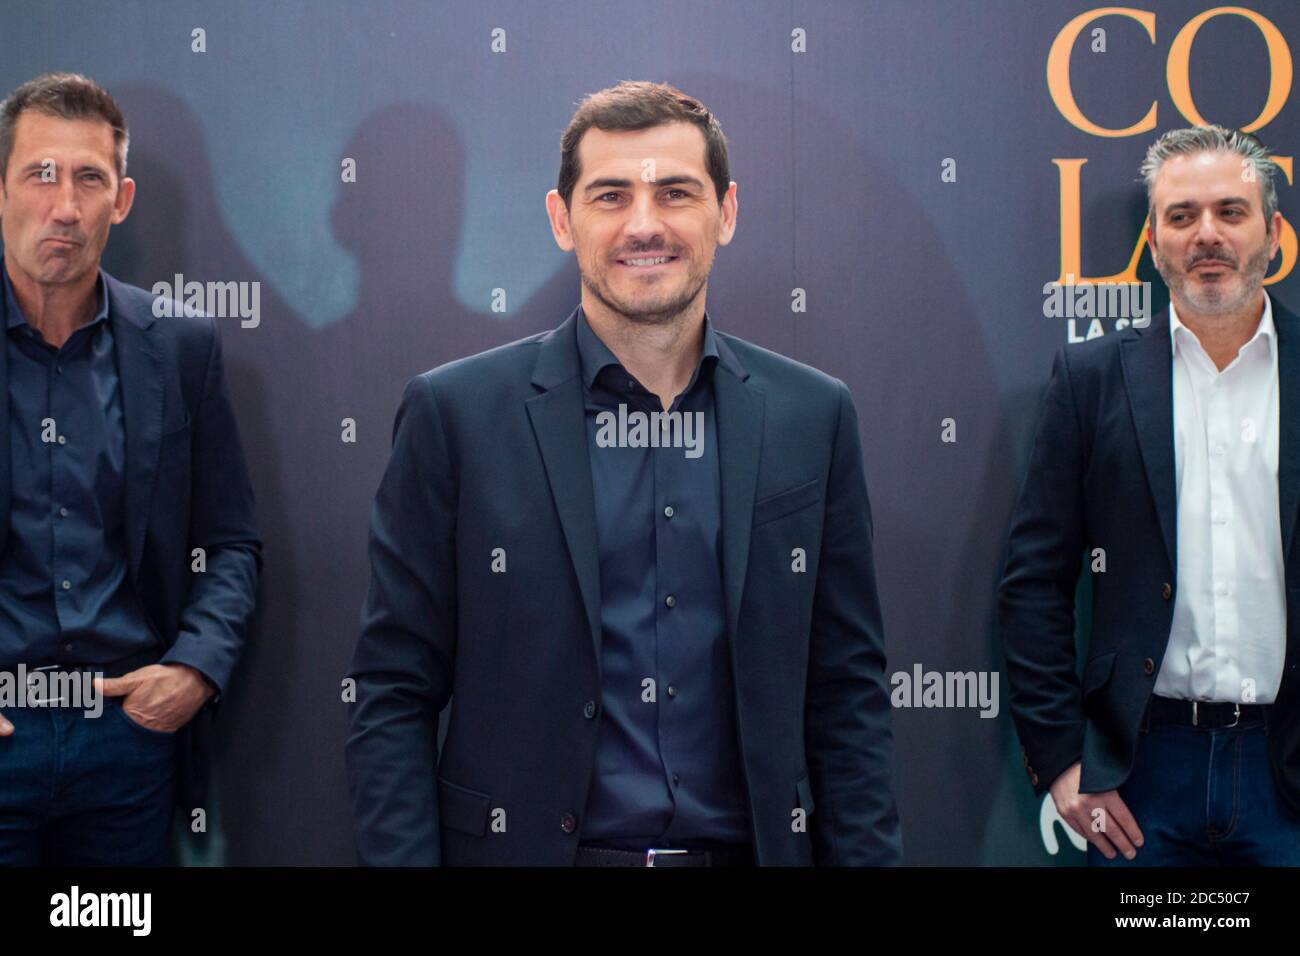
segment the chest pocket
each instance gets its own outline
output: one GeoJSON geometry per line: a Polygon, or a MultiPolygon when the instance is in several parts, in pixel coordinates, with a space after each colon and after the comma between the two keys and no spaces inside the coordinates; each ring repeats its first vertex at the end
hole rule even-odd
{"type": "Polygon", "coordinates": [[[820,479],[815,479],[782,492],[768,496],[756,502],[753,511],[753,526],[755,527],[786,516],[810,506],[821,500],[820,479]]]}

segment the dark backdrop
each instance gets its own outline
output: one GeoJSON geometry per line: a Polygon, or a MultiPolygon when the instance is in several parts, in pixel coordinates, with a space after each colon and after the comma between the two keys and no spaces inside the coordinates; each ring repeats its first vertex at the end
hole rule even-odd
{"type": "MultiPolygon", "coordinates": [[[[255,485],[266,560],[260,607],[246,656],[222,711],[211,861],[238,864],[348,864],[354,860],[342,752],[347,712],[339,696],[367,583],[366,525],[403,383],[422,369],[557,325],[578,302],[577,268],[552,242],[542,200],[558,174],[558,137],[581,96],[626,78],[668,81],[705,101],[728,133],[741,214],[734,243],[719,250],[707,303],[719,327],[823,369],[849,383],[861,418],[891,670],[1000,670],[993,606],[1003,542],[1053,352],[1069,335],[1065,320],[1043,317],[1043,285],[1062,275],[1062,237],[1082,216],[1081,274],[1096,278],[1126,271],[1146,209],[1136,167],[1158,131],[1186,124],[1167,83],[1167,60],[1178,33],[1211,3],[1143,2],[1140,14],[1099,17],[1073,43],[1068,75],[1085,123],[1069,123],[1048,91],[1047,53],[1066,24],[1097,6],[1077,2],[745,0],[741,2],[257,2],[9,2],[0,7],[0,85],[6,90],[47,69],[84,71],[116,93],[131,125],[130,174],[139,182],[135,211],[111,236],[105,268],[145,288],[169,279],[261,281],[261,325],[222,320],[229,375],[255,485]],[[1058,160],[1081,160],[1079,205],[1062,204],[1058,160]],[[1083,125],[1126,129],[1155,103],[1155,130],[1099,136],[1083,125]],[[791,289],[806,289],[807,312],[791,312],[791,289]],[[357,182],[340,181],[343,158],[356,159],[357,182]],[[340,440],[343,418],[356,420],[356,443],[340,440]],[[492,312],[492,289],[506,290],[506,312],[492,312]],[[956,442],[941,441],[943,420],[955,420],[956,442]],[[207,52],[193,51],[195,28],[202,28],[207,52]]],[[[1081,863],[1070,843],[1049,854],[1004,703],[996,720],[961,709],[896,710],[899,793],[907,860],[913,863],[1081,863]]],[[[1288,61],[1269,61],[1264,33],[1251,19],[1227,12],[1200,25],[1191,51],[1190,90],[1204,119],[1238,127],[1257,118],[1272,81],[1285,88],[1285,106],[1259,132],[1277,155],[1291,157],[1298,143],[1288,61]]],[[[1247,4],[1289,39],[1298,36],[1300,4],[1260,0],[1247,4]]],[[[1297,306],[1293,277],[1269,289],[1297,306]]],[[[1138,275],[1163,290],[1143,254],[1138,275]]],[[[1280,182],[1283,213],[1291,206],[1289,182],[1280,182]]]]}

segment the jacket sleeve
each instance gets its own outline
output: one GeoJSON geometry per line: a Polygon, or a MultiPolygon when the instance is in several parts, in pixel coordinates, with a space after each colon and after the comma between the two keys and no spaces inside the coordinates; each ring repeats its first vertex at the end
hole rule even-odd
{"type": "Polygon", "coordinates": [[[359,857],[362,865],[438,865],[441,861],[436,775],[439,714],[450,699],[455,648],[455,531],[456,499],[452,464],[435,394],[426,374],[409,381],[396,416],[391,457],[374,501],[369,532],[370,584],[361,616],[361,630],[349,674],[355,683],[346,756],[359,857]]]}
{"type": "Polygon", "coordinates": [[[235,418],[225,382],[220,333],[214,320],[208,319],[211,336],[202,392],[192,421],[190,522],[186,558],[196,547],[204,550],[205,571],[193,574],[184,605],[180,608],[177,638],[159,663],[188,665],[199,671],[217,688],[219,699],[239,658],[256,603],[257,586],[262,564],[261,544],[254,520],[254,498],[235,418]]]}
{"type": "Polygon", "coordinates": [[[826,507],[812,615],[805,718],[805,745],[816,811],[808,816],[816,865],[892,865],[902,863],[901,833],[894,792],[894,749],[891,706],[887,689],[883,628],[873,560],[872,522],[855,409],[847,387],[839,381],[839,410],[827,488],[826,507]]]}
{"type": "Polygon", "coordinates": [[[1036,794],[1042,794],[1062,772],[1081,758],[1085,723],[1075,651],[1075,593],[1080,572],[1085,530],[1083,487],[1086,453],[1072,386],[1066,346],[1055,357],[1027,473],[1010,528],[999,594],[999,622],[1007,666],[1010,706],[1036,794]]]}

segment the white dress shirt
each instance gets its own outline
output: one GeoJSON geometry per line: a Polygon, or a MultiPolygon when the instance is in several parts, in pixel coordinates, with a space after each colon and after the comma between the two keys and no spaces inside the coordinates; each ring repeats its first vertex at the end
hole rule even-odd
{"type": "Polygon", "coordinates": [[[1275,700],[1283,670],[1286,627],[1283,556],[1279,515],[1279,416],[1277,344],[1270,299],[1265,292],[1263,312],[1256,333],[1220,373],[1191,330],[1179,321],[1172,301],[1169,308],[1173,371],[1173,413],[1177,500],[1177,587],[1169,642],[1154,688],[1156,695],[1186,699],[1268,704],[1275,700]]]}

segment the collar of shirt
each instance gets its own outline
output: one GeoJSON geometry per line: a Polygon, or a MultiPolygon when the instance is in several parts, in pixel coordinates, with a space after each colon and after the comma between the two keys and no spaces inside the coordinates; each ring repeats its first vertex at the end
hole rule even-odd
{"type": "MultiPolygon", "coordinates": [[[[11,330],[25,326],[31,326],[17,302],[12,285],[2,258],[0,258],[0,275],[3,281],[6,312],[6,329],[11,330]]],[[[97,297],[98,305],[96,314],[92,320],[83,327],[90,327],[101,321],[108,321],[108,300],[103,272],[100,268],[97,278],[97,297]]]]}
{"type": "MultiPolygon", "coordinates": [[[[1257,339],[1264,337],[1268,342],[1271,356],[1276,360],[1276,333],[1269,294],[1265,290],[1263,311],[1255,333],[1239,351],[1239,356],[1250,348],[1257,339]]],[[[1168,305],[1172,355],[1178,355],[1180,337],[1186,346],[1193,346],[1204,354],[1204,350],[1194,332],[1179,320],[1173,300],[1168,305]]]]}
{"type": "MultiPolygon", "coordinates": [[[[620,361],[590,327],[580,305],[577,310],[577,341],[584,384],[589,391],[601,371],[611,365],[622,367],[620,361]]],[[[706,310],[704,317],[704,345],[701,356],[690,382],[683,394],[688,393],[699,378],[707,360],[711,366],[720,362],[737,374],[741,374],[738,365],[729,348],[717,337],[706,310]]]]}

